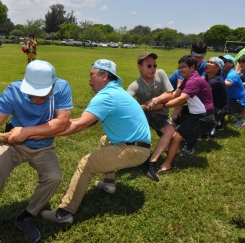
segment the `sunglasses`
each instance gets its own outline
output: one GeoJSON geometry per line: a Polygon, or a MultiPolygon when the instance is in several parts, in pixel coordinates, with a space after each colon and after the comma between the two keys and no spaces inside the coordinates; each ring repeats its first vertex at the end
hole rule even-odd
{"type": "Polygon", "coordinates": [[[157,68],[157,64],[152,65],[150,64],[145,65],[148,67],[146,68],[150,68],[149,69],[153,67],[153,68],[157,68]]]}

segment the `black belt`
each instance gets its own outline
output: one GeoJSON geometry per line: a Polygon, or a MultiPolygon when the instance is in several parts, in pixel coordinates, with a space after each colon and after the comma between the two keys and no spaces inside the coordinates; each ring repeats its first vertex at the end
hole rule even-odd
{"type": "Polygon", "coordinates": [[[208,111],[208,112],[196,114],[190,113],[192,115],[196,115],[203,116],[212,115],[215,113],[212,111],[208,111]]]}
{"type": "Polygon", "coordinates": [[[126,145],[140,146],[141,147],[148,148],[152,147],[150,146],[152,145],[144,142],[135,141],[131,143],[126,143],[126,145]]]}

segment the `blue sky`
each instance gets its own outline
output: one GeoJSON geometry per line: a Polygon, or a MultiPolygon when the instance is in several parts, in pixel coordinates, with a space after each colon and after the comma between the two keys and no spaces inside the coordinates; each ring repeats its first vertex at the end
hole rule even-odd
{"type": "Polygon", "coordinates": [[[185,34],[197,34],[205,31],[214,25],[219,24],[224,24],[233,29],[240,27],[245,27],[244,17],[245,11],[245,0],[238,0],[234,1],[226,0],[208,0],[204,1],[192,0],[167,0],[169,1],[161,0],[0,0],[9,8],[8,16],[14,24],[26,24],[28,20],[45,19],[45,14],[50,10],[49,6],[59,3],[64,5],[64,9],[68,12],[74,11],[77,18],[78,22],[88,20],[101,24],[109,24],[116,29],[120,27],[127,26],[127,31],[138,25],[148,26],[153,30],[157,28],[163,28],[167,27],[176,30],[185,34]]]}

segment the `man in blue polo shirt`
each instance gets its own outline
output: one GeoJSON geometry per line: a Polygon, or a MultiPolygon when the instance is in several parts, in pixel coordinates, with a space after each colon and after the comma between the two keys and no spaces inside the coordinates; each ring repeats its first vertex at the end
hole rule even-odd
{"type": "Polygon", "coordinates": [[[11,135],[7,141],[12,144],[4,143],[0,143],[0,192],[3,188],[6,180],[15,167],[26,161],[37,171],[39,177],[37,186],[28,206],[23,213],[16,218],[15,225],[23,232],[25,237],[30,241],[37,242],[41,236],[39,230],[33,226],[33,216],[37,215],[40,210],[49,200],[55,192],[61,180],[61,173],[57,157],[54,151],[55,146],[53,143],[55,134],[64,131],[68,126],[71,114],[72,104],[71,89],[67,81],[57,78],[54,67],[49,63],[44,61],[36,60],[27,65],[24,79],[10,84],[3,92],[0,97],[0,125],[11,115],[10,123],[6,127],[6,131],[11,131],[11,135]],[[48,134],[49,138],[45,138],[48,134]]]}
{"type": "Polygon", "coordinates": [[[90,72],[89,83],[93,90],[96,94],[82,114],[80,118],[71,121],[69,126],[65,132],[58,135],[70,135],[82,131],[96,123],[98,120],[101,121],[103,129],[106,135],[101,137],[100,144],[102,148],[83,157],[79,163],[68,188],[65,194],[62,198],[58,209],[53,211],[46,210],[42,212],[43,218],[49,220],[59,223],[72,223],[74,214],[75,214],[82,200],[91,180],[97,173],[104,173],[104,180],[96,181],[95,186],[109,193],[115,193],[116,189],[115,182],[115,171],[120,169],[137,166],[143,163],[149,156],[151,139],[149,125],[142,109],[138,102],[120,86],[122,79],[116,75],[116,64],[110,60],[104,59],[100,59],[93,64],[90,72]]]}
{"type": "Polygon", "coordinates": [[[237,126],[241,126],[245,121],[245,90],[241,79],[239,75],[235,70],[234,67],[234,58],[230,55],[226,55],[222,56],[218,56],[224,61],[224,66],[222,70],[223,72],[222,76],[225,81],[228,91],[228,114],[241,113],[242,117],[241,120],[234,124],[232,125],[237,126]]]}

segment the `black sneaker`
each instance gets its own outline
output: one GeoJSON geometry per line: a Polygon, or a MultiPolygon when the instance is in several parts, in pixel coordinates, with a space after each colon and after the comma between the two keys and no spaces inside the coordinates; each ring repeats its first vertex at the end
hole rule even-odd
{"type": "Polygon", "coordinates": [[[207,133],[205,135],[204,133],[201,137],[204,139],[211,138],[213,139],[217,137],[216,136],[215,134],[207,133]]]}
{"type": "Polygon", "coordinates": [[[27,217],[29,218],[26,218],[22,221],[18,222],[16,218],[15,223],[15,224],[17,228],[23,232],[26,239],[32,242],[38,242],[41,237],[41,235],[38,229],[34,227],[33,222],[33,218],[31,217],[27,217]]]}
{"type": "Polygon", "coordinates": [[[157,172],[158,170],[156,166],[156,162],[149,162],[149,168],[148,166],[147,176],[156,181],[159,181],[159,176],[158,178],[157,172]]]}

